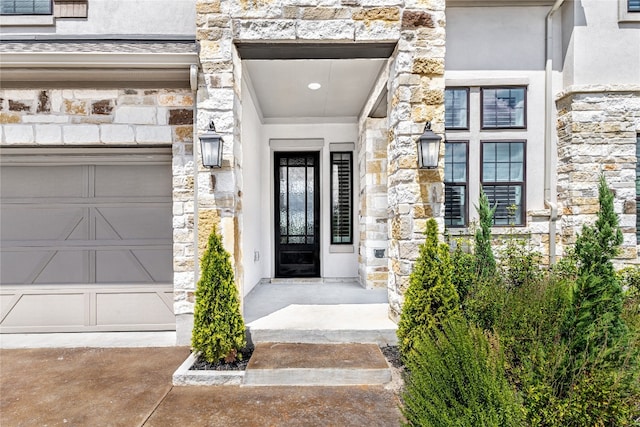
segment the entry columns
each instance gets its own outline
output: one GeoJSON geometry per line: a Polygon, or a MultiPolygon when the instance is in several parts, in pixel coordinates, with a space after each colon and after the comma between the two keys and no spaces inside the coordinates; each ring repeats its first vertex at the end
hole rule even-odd
{"type": "Polygon", "coordinates": [[[444,137],[444,105],[445,1],[408,1],[402,14],[401,33],[397,51],[392,63],[389,79],[388,189],[389,235],[389,273],[388,290],[391,319],[398,320],[405,293],[409,283],[409,277],[419,253],[419,246],[424,240],[424,232],[427,219],[434,216],[443,227],[444,179],[443,161],[444,145],[442,143],[439,167],[433,170],[419,170],[417,160],[417,140],[424,130],[425,122],[431,121],[433,131],[444,137]]]}

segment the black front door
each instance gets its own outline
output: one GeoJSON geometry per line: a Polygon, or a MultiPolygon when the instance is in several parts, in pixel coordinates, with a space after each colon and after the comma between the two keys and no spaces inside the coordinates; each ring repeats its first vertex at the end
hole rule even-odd
{"type": "Polygon", "coordinates": [[[275,152],[275,276],[280,278],[291,277],[320,277],[319,234],[319,204],[320,200],[319,183],[319,152],[275,152]]]}

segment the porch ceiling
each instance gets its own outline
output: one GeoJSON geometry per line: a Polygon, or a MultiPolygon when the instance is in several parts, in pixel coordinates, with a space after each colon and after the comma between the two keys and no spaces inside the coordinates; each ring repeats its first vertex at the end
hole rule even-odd
{"type": "Polygon", "coordinates": [[[250,91],[264,123],[313,122],[353,122],[360,114],[387,59],[313,59],[291,60],[243,60],[249,81],[250,91]],[[318,83],[322,86],[316,91],[308,88],[309,83],[318,83]]]}

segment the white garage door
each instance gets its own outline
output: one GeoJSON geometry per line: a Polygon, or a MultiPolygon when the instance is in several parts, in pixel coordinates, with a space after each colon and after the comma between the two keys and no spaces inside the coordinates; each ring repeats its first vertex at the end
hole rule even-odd
{"type": "Polygon", "coordinates": [[[149,149],[113,148],[89,149],[76,147],[51,149],[1,149],[0,161],[0,332],[61,332],[175,330],[175,318],[173,314],[172,264],[171,151],[167,147],[149,149]]]}

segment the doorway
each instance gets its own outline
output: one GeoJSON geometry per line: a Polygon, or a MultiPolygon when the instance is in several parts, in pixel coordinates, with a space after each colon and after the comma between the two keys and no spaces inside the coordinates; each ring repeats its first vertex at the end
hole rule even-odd
{"type": "Polygon", "coordinates": [[[320,277],[320,183],[319,152],[274,152],[275,189],[275,277],[280,278],[309,277],[320,277]]]}

